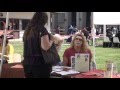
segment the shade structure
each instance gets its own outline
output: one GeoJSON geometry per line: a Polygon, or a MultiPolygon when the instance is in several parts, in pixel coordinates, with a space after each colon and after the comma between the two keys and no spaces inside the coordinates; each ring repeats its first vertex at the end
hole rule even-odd
{"type": "Polygon", "coordinates": [[[120,25],[120,12],[93,12],[94,15],[93,16],[94,20],[93,18],[94,22],[93,20],[94,24],[100,24],[105,25],[103,24],[108,25],[120,25]]]}
{"type": "Polygon", "coordinates": [[[92,20],[91,18],[92,22],[92,28],[93,26],[92,33],[93,31],[92,35],[93,33],[93,40],[94,52],[94,56],[93,57],[95,62],[95,25],[103,25],[104,26],[103,31],[104,29],[103,35],[104,33],[104,39],[106,36],[106,25],[120,25],[120,12],[92,12],[92,20]]]}

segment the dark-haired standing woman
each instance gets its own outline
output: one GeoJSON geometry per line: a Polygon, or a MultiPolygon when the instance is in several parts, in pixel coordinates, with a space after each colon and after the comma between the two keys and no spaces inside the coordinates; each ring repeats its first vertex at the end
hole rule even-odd
{"type": "Polygon", "coordinates": [[[52,65],[48,64],[45,64],[44,61],[41,51],[41,47],[42,48],[47,51],[51,46],[53,42],[54,41],[50,39],[49,34],[46,28],[45,27],[46,22],[47,24],[48,18],[48,17],[46,13],[44,12],[36,12],[28,25],[24,33],[23,39],[24,43],[24,55],[23,53],[24,57],[23,64],[25,75],[26,78],[49,78],[50,76],[51,71],[52,69],[52,65]]]}

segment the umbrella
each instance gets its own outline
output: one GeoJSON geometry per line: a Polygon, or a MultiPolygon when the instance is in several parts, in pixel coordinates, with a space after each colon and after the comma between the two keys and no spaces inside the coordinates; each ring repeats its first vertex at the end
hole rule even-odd
{"type": "Polygon", "coordinates": [[[9,12],[7,12],[6,17],[6,23],[4,33],[3,45],[1,57],[0,70],[0,78],[1,76],[2,68],[3,62],[3,60],[4,56],[3,58],[5,51],[6,39],[6,31],[8,28],[8,24],[9,16],[9,12]]]}

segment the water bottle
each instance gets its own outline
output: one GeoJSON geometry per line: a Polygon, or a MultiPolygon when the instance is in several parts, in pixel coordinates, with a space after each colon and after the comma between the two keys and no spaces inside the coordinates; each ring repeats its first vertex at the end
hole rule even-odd
{"type": "Polygon", "coordinates": [[[92,62],[90,62],[90,71],[94,70],[93,69],[92,62]]]}
{"type": "Polygon", "coordinates": [[[92,60],[90,63],[90,70],[94,71],[96,69],[96,65],[92,60]]]}

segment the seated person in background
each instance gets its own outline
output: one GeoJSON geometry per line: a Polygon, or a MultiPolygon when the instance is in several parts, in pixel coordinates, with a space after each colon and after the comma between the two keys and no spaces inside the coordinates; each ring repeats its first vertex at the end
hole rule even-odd
{"type": "Polygon", "coordinates": [[[63,66],[71,66],[71,56],[75,56],[75,53],[79,53],[88,54],[90,55],[90,62],[92,59],[92,53],[90,49],[89,50],[87,42],[83,34],[78,33],[74,35],[76,36],[73,37],[72,43],[71,41],[71,46],[65,50],[64,54],[63,55],[63,66]]]}
{"type": "Polygon", "coordinates": [[[118,31],[118,32],[115,36],[116,38],[117,36],[120,42],[120,31],[118,31]]]}
{"type": "Polygon", "coordinates": [[[72,39],[73,36],[71,35],[66,41],[67,43],[71,43],[72,39]]]}
{"type": "Polygon", "coordinates": [[[57,51],[59,52],[61,48],[63,41],[64,43],[64,39],[61,35],[57,34],[55,34],[51,36],[54,40],[54,42],[56,46],[57,51]]]}
{"type": "MultiPolygon", "coordinates": [[[[5,49],[3,57],[3,63],[8,63],[7,59],[8,61],[8,52],[9,48],[7,44],[8,44],[8,39],[6,37],[6,42],[5,49]]],[[[0,58],[2,54],[3,45],[3,42],[4,36],[0,36],[0,58]]]]}
{"type": "Polygon", "coordinates": [[[56,31],[55,29],[56,34],[59,34],[60,32],[60,26],[57,26],[56,31]]]}
{"type": "MultiPolygon", "coordinates": [[[[63,41],[64,43],[64,38],[58,34],[53,34],[55,35],[51,35],[52,40],[53,39],[56,46],[57,52],[59,53],[62,46],[63,41]]],[[[57,65],[62,65],[62,64],[61,60],[57,65]]]]}
{"type": "MultiPolygon", "coordinates": [[[[12,58],[11,54],[15,53],[14,52],[13,46],[10,44],[9,43],[7,38],[6,37],[6,42],[5,49],[3,57],[5,57],[3,59],[3,63],[8,63],[10,59],[11,58],[12,58]]],[[[2,36],[4,35],[0,36],[0,56],[1,58],[3,45],[4,36],[2,36]]]]}

